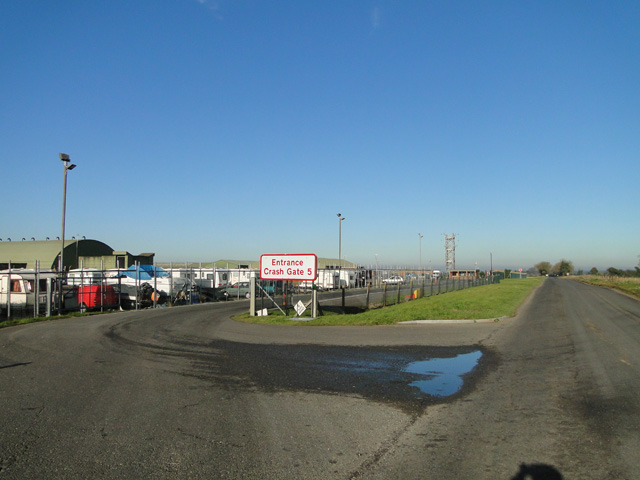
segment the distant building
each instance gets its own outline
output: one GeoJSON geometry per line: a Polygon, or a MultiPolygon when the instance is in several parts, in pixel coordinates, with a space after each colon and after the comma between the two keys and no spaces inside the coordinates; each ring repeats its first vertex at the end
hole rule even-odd
{"type": "Polygon", "coordinates": [[[450,275],[451,279],[472,279],[472,280],[477,278],[479,274],[479,270],[451,270],[450,275]]]}
{"type": "Polygon", "coordinates": [[[509,276],[509,278],[514,279],[526,279],[528,275],[526,272],[512,271],[509,276]]]}
{"type": "MultiPolygon", "coordinates": [[[[126,269],[137,262],[142,265],[153,265],[155,253],[144,253],[137,255],[133,255],[126,251],[116,251],[106,244],[97,240],[90,240],[84,239],[72,239],[64,241],[64,270],[80,268],[81,263],[84,268],[109,269],[119,268],[126,269]]],[[[38,241],[34,240],[8,241],[0,241],[0,270],[7,269],[10,263],[12,268],[36,268],[36,260],[41,270],[58,270],[60,256],[62,244],[60,240],[52,240],[38,241]]]]}

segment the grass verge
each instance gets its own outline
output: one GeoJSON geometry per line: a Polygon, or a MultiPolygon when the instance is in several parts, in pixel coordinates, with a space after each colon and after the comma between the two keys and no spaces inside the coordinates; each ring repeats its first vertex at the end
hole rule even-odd
{"type": "Polygon", "coordinates": [[[247,314],[234,317],[238,321],[264,324],[327,325],[388,325],[411,320],[482,319],[514,316],[518,308],[535,287],[541,284],[545,277],[534,277],[526,279],[503,280],[500,284],[477,287],[419,299],[393,306],[375,309],[360,314],[328,315],[304,322],[293,322],[279,312],[272,313],[265,317],[251,317],[247,314]]]}
{"type": "Polygon", "coordinates": [[[573,279],[589,284],[609,288],[615,289],[640,299],[640,278],[630,277],[607,277],[599,276],[585,275],[583,276],[570,277],[573,279]]]}

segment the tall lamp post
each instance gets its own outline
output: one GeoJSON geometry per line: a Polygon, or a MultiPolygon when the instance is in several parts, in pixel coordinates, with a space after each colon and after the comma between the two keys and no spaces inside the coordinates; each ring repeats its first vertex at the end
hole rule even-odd
{"type": "Polygon", "coordinates": [[[423,237],[420,233],[418,233],[419,239],[419,262],[420,274],[422,278],[423,276],[422,270],[421,251],[421,241],[423,237]]]}
{"type": "Polygon", "coordinates": [[[62,217],[61,247],[59,263],[60,284],[59,295],[59,314],[62,309],[62,277],[64,269],[64,258],[65,224],[66,202],[67,172],[68,170],[72,170],[77,166],[74,164],[70,164],[70,159],[68,154],[60,153],[59,156],[60,160],[64,162],[63,185],[63,194],[62,217]]]}
{"type": "Polygon", "coordinates": [[[66,203],[67,175],[67,170],[72,170],[77,166],[74,164],[70,164],[70,159],[68,154],[60,153],[59,156],[60,160],[64,162],[63,185],[63,194],[62,217],[61,246],[60,260],[59,267],[59,271],[62,272],[64,268],[63,258],[65,235],[65,225],[66,203]]]}
{"type": "Polygon", "coordinates": [[[339,219],[339,284],[340,286],[341,278],[341,269],[342,265],[341,248],[341,226],[342,222],[345,218],[339,213],[338,212],[337,216],[339,219]]]}

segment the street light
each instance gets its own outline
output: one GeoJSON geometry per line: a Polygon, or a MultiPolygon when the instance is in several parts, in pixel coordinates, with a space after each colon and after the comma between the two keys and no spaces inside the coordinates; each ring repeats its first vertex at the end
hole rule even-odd
{"type": "Polygon", "coordinates": [[[337,215],[339,219],[339,264],[340,268],[342,266],[341,247],[341,224],[344,219],[345,221],[345,217],[342,217],[340,213],[337,214],[337,215]]]}
{"type": "Polygon", "coordinates": [[[65,225],[66,201],[67,173],[68,170],[72,170],[77,166],[74,164],[69,164],[70,159],[68,154],[60,153],[59,156],[60,160],[64,162],[63,187],[63,195],[62,218],[61,247],[59,268],[59,272],[63,272],[64,267],[63,258],[64,247],[65,225]]]}
{"type": "Polygon", "coordinates": [[[341,269],[342,265],[341,248],[341,224],[345,217],[342,217],[340,213],[338,213],[337,216],[339,219],[339,281],[338,279],[339,283],[340,286],[341,278],[341,269]]]}
{"type": "Polygon", "coordinates": [[[420,233],[418,233],[419,239],[419,264],[421,276],[423,277],[422,269],[421,252],[421,241],[423,237],[420,233]]]}

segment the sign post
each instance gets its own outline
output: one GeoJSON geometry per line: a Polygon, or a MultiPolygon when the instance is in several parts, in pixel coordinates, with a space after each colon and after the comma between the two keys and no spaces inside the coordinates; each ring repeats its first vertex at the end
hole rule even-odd
{"type": "MultiPolygon", "coordinates": [[[[283,281],[309,281],[314,282],[317,277],[317,256],[314,254],[263,254],[260,258],[260,277],[262,280],[283,281]]],[[[314,307],[318,297],[314,296],[314,307]]]]}
{"type": "Polygon", "coordinates": [[[311,281],[315,281],[317,274],[317,256],[314,254],[263,254],[260,259],[260,278],[263,280],[276,280],[311,281]]]}

